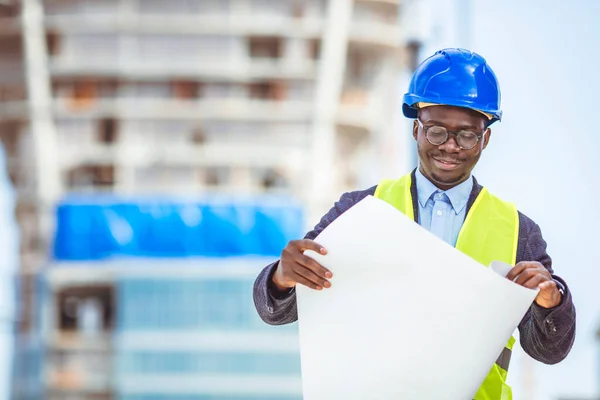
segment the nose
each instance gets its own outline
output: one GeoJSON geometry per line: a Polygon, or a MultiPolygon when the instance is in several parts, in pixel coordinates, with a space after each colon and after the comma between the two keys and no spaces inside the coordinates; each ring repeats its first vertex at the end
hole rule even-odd
{"type": "Polygon", "coordinates": [[[448,153],[457,153],[461,151],[461,147],[457,144],[456,140],[456,136],[452,134],[449,134],[446,142],[438,146],[439,149],[444,151],[448,153]]]}

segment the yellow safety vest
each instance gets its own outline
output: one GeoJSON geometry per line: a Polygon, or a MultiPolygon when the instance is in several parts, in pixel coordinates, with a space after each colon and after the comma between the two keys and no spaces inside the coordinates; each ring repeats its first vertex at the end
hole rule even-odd
{"type": "MultiPolygon", "coordinates": [[[[519,221],[517,209],[513,204],[505,202],[491,194],[483,188],[474,202],[466,217],[457,239],[456,248],[487,267],[494,260],[502,261],[515,266],[518,241],[519,221]]],[[[511,337],[503,351],[491,369],[475,396],[473,400],[512,400],[512,390],[506,383],[507,371],[515,338],[511,337]]],[[[391,204],[410,218],[415,221],[411,191],[412,176],[408,174],[397,180],[382,180],[376,188],[375,196],[391,204]]]]}

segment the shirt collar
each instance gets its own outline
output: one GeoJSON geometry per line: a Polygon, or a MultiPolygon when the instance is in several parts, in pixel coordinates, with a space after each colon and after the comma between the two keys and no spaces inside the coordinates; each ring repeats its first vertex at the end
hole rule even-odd
{"type": "Polygon", "coordinates": [[[438,188],[422,174],[418,168],[417,169],[415,174],[416,178],[416,183],[418,200],[422,208],[424,207],[433,194],[439,191],[446,194],[456,214],[460,213],[466,206],[473,187],[473,177],[471,176],[465,181],[458,185],[446,191],[443,191],[438,188]]]}
{"type": "Polygon", "coordinates": [[[418,198],[419,204],[420,202],[421,207],[425,207],[426,203],[431,197],[438,189],[432,182],[430,182],[420,171],[418,167],[415,174],[416,180],[416,185],[418,198]]]}

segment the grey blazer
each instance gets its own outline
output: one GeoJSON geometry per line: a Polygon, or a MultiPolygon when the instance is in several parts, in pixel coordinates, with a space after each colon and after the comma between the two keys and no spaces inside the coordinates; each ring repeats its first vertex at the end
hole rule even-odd
{"type": "MultiPolygon", "coordinates": [[[[539,226],[525,215],[519,212],[520,223],[517,261],[538,261],[547,268],[564,292],[561,302],[557,307],[550,309],[543,308],[534,303],[530,308],[518,326],[520,334],[520,343],[525,352],[535,359],[546,364],[554,364],[563,360],[568,354],[574,342],[576,313],[571,294],[564,280],[553,273],[552,261],[546,250],[546,245],[539,226]]],[[[279,293],[272,281],[272,276],[278,265],[279,260],[264,268],[255,281],[253,294],[255,306],[260,317],[268,324],[279,325],[291,323],[297,320],[296,295],[294,289],[284,293],[279,293]]],[[[306,234],[305,239],[313,239],[335,219],[365,197],[374,194],[376,185],[366,190],[349,192],[342,195],[340,199],[312,230],[306,234]]],[[[482,188],[474,178],[474,185],[467,204],[467,213],[482,188]]],[[[418,219],[417,191],[413,172],[411,192],[413,198],[414,214],[418,219]]],[[[406,304],[410,308],[410,301],[406,304]]]]}

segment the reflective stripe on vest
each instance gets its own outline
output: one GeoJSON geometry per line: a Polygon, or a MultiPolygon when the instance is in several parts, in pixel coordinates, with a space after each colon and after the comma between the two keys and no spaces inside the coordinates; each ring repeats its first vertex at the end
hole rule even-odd
{"type": "MultiPolygon", "coordinates": [[[[503,201],[491,194],[483,188],[468,212],[458,237],[456,248],[487,267],[494,260],[502,261],[515,266],[518,241],[519,225],[518,213],[514,205],[503,201]]],[[[512,400],[511,388],[506,383],[507,372],[515,338],[511,337],[506,346],[492,367],[475,396],[473,400],[512,400]]],[[[410,173],[397,180],[382,180],[376,188],[375,197],[384,200],[395,207],[413,220],[415,219],[411,189],[412,179],[410,173]]]]}

